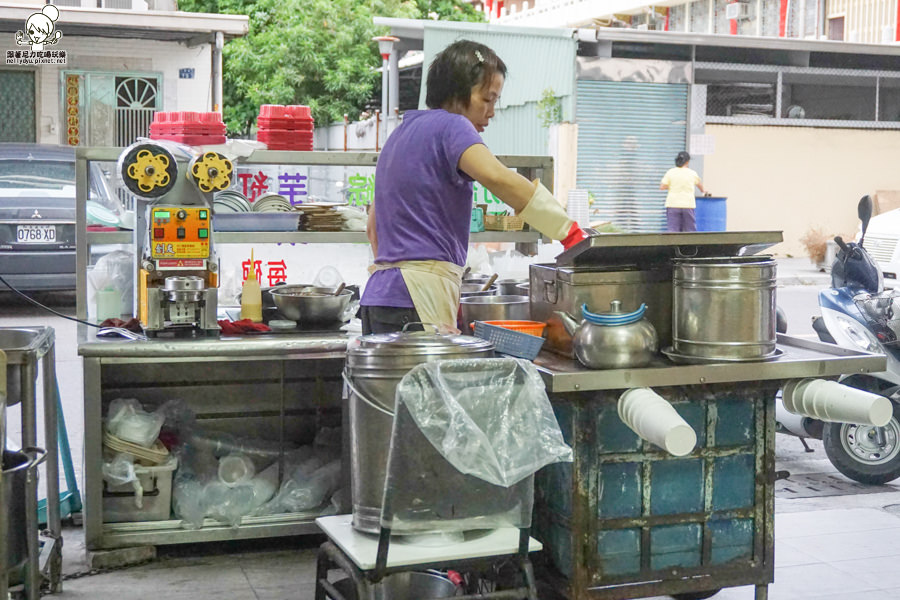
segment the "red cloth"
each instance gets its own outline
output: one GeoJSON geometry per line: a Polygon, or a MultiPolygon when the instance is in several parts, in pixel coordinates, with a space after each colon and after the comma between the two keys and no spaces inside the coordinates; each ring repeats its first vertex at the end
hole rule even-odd
{"type": "Polygon", "coordinates": [[[99,327],[112,327],[123,328],[136,333],[144,333],[139,320],[134,317],[127,321],[116,318],[109,318],[100,323],[99,327]]]}
{"type": "Polygon", "coordinates": [[[566,237],[561,242],[565,249],[568,249],[582,241],[588,237],[584,231],[575,223],[573,223],[566,237]]]}
{"type": "Polygon", "coordinates": [[[263,323],[256,323],[248,319],[242,319],[237,321],[219,320],[218,323],[222,330],[222,333],[228,335],[238,335],[246,333],[261,332],[272,331],[269,327],[263,323]]]}

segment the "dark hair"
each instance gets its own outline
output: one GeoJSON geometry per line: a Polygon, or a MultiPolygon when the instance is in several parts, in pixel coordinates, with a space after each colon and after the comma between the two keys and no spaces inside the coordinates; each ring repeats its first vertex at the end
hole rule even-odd
{"type": "Polygon", "coordinates": [[[468,108],[472,90],[476,86],[489,84],[496,73],[506,78],[507,68],[504,62],[488,46],[469,40],[458,40],[447,47],[437,55],[429,67],[426,84],[426,105],[431,109],[444,107],[448,103],[459,103],[463,108],[468,108]]]}
{"type": "Polygon", "coordinates": [[[676,167],[680,167],[684,166],[688,162],[689,162],[691,158],[690,154],[686,151],[682,151],[678,153],[675,159],[675,163],[676,167]]]}

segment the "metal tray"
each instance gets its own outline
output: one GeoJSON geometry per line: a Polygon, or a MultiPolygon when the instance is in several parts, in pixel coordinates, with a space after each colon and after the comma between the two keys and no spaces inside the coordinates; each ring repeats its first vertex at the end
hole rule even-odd
{"type": "Polygon", "coordinates": [[[782,351],[781,355],[769,361],[737,362],[718,362],[706,364],[675,365],[661,353],[647,367],[630,369],[590,370],[574,360],[544,351],[533,361],[541,373],[549,392],[564,392],[705,384],[744,381],[781,380],[808,377],[832,377],[852,373],[874,373],[886,370],[887,359],[884,355],[851,350],[839,346],[778,334],[777,348],[782,351]]]}
{"type": "Polygon", "coordinates": [[[783,241],[782,231],[751,231],[745,232],[654,233],[626,234],[595,234],[557,256],[556,266],[578,266],[635,264],[645,267],[652,263],[662,262],[676,258],[752,255],[783,241]]]}

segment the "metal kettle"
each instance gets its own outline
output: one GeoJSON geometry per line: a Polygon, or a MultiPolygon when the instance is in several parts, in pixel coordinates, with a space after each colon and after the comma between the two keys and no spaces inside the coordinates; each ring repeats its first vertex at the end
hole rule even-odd
{"type": "Polygon", "coordinates": [[[654,327],[644,316],[647,307],[643,303],[635,312],[623,313],[620,300],[613,300],[610,304],[610,312],[598,314],[590,312],[584,303],[581,308],[583,320],[579,321],[564,311],[555,311],[561,319],[566,330],[573,338],[573,347],[576,358],[585,366],[594,369],[606,369],[640,367],[649,364],[658,349],[658,336],[654,327]]]}

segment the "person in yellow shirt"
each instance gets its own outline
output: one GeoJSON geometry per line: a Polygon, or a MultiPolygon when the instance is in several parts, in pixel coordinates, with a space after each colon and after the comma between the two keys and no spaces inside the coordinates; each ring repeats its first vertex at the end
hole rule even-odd
{"type": "Polygon", "coordinates": [[[698,174],[689,168],[690,154],[685,151],[680,151],[676,157],[675,162],[676,167],[669,169],[664,176],[660,185],[660,190],[668,190],[665,203],[667,222],[667,232],[696,232],[696,221],[695,212],[696,204],[694,190],[695,185],[703,193],[709,197],[709,193],[705,189],[698,174]]]}

